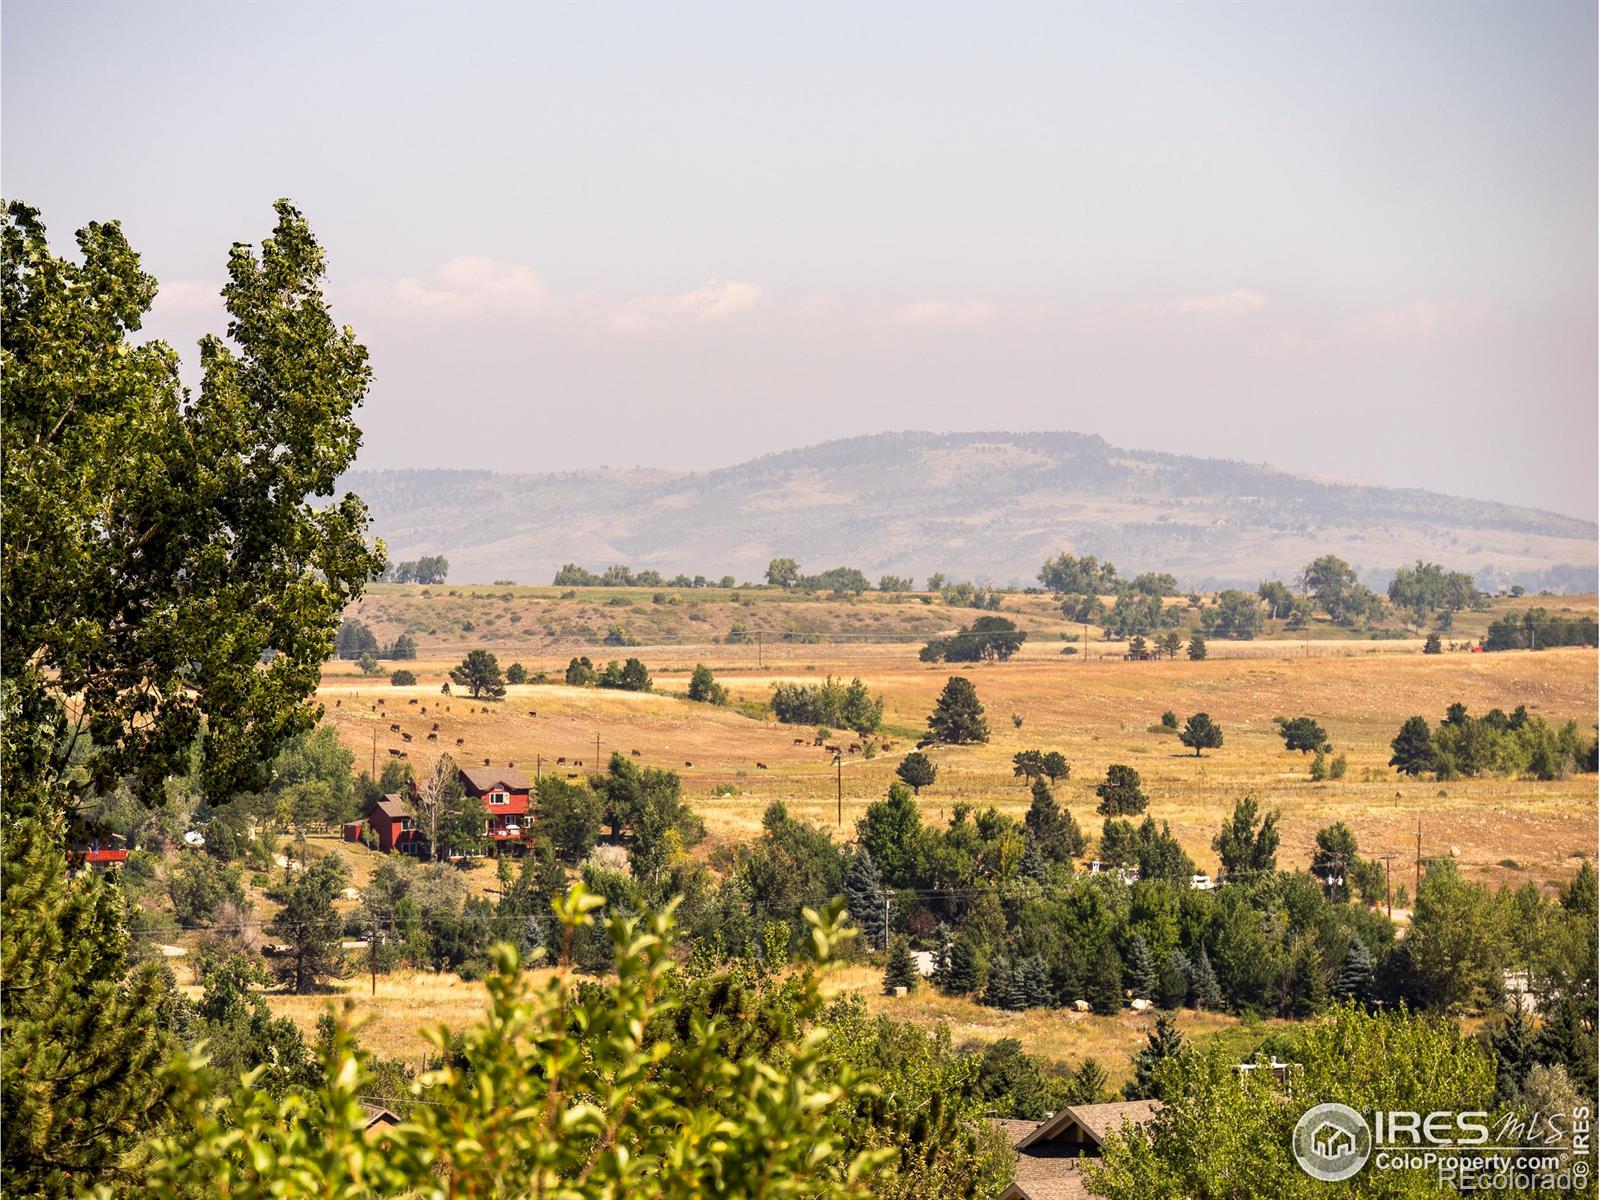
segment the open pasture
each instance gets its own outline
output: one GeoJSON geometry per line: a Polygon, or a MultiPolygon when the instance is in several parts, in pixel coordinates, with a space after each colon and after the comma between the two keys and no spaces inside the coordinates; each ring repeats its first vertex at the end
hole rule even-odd
{"type": "MultiPolygon", "coordinates": [[[[1506,778],[1438,782],[1400,779],[1387,766],[1390,740],[1406,717],[1419,713],[1434,722],[1457,699],[1475,713],[1522,704],[1550,721],[1595,725],[1597,656],[1592,649],[1425,656],[1403,643],[1211,643],[1218,652],[1205,662],[1066,658],[1046,643],[1031,641],[1013,662],[962,667],[918,663],[916,645],[840,643],[763,646],[760,668],[751,645],[586,650],[593,657],[639,655],[651,669],[657,692],[644,694],[544,685],[513,686],[499,703],[440,694],[451,661],[435,657],[406,665],[419,673],[416,688],[361,677],[350,664],[331,664],[319,694],[329,720],[364,768],[402,752],[418,771],[445,750],[464,763],[513,762],[525,770],[583,774],[617,750],[647,765],[676,769],[715,842],[753,837],[767,803],[782,799],[795,814],[849,836],[864,806],[883,795],[901,756],[913,746],[947,677],[969,673],[988,712],[989,745],[933,749],[941,776],[919,799],[926,821],[941,821],[958,802],[1022,814],[1029,792],[1011,772],[1010,758],[1018,749],[1058,749],[1073,767],[1056,792],[1091,835],[1099,829],[1093,789],[1111,763],[1128,763],[1141,771],[1156,820],[1167,821],[1203,870],[1215,864],[1209,841],[1238,798],[1248,792],[1282,815],[1284,865],[1307,861],[1316,829],[1342,819],[1354,829],[1364,854],[1396,853],[1395,882],[1409,882],[1420,817],[1424,857],[1454,853],[1468,875],[1498,882],[1563,880],[1580,854],[1595,855],[1595,789],[1592,775],[1545,783],[1506,778]],[[838,770],[809,727],[783,725],[678,699],[695,661],[711,663],[736,700],[765,700],[773,682],[859,675],[887,701],[876,757],[847,753],[838,770]],[[1305,757],[1285,751],[1271,718],[1302,714],[1318,718],[1350,765],[1344,780],[1311,783],[1305,757]],[[1197,759],[1170,734],[1152,731],[1168,708],[1180,717],[1205,710],[1225,729],[1225,745],[1197,759]]],[[[549,658],[544,669],[560,671],[570,653],[549,658]]],[[[836,730],[829,744],[866,742],[836,730]]]]}

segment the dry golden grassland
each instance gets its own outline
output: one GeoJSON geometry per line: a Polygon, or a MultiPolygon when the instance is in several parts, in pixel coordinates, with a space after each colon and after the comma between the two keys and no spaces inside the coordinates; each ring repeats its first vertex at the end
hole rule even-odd
{"type": "MultiPolygon", "coordinates": [[[[1309,640],[1212,641],[1209,661],[1127,662],[1117,645],[1093,641],[1090,657],[1061,655],[1062,642],[1036,633],[1013,662],[965,667],[919,663],[918,642],[714,643],[734,620],[778,632],[804,615],[836,636],[883,628],[857,619],[878,609],[897,637],[952,628],[977,612],[869,597],[853,604],[763,594],[759,603],[692,594],[711,616],[701,643],[609,648],[507,644],[480,630],[454,641],[419,629],[418,686],[398,689],[345,663],[329,663],[318,698],[363,769],[399,750],[418,771],[444,750],[466,763],[513,762],[525,769],[582,775],[615,750],[679,772],[711,835],[701,851],[758,835],[763,810],[774,799],[847,840],[865,806],[883,795],[950,674],[973,678],[993,732],[989,745],[934,749],[940,780],[919,799],[926,822],[945,821],[957,802],[1023,814],[1029,794],[1009,768],[1012,753],[1029,748],[1061,750],[1073,767],[1056,791],[1091,836],[1099,831],[1093,789],[1111,763],[1131,763],[1142,773],[1155,819],[1168,823],[1203,870],[1215,867],[1210,841],[1237,799],[1248,792],[1281,813],[1281,865],[1307,863],[1316,830],[1338,819],[1352,826],[1365,855],[1396,854],[1395,883],[1410,886],[1419,817],[1425,856],[1454,854],[1468,875],[1494,884],[1565,881],[1582,855],[1596,855],[1596,795],[1593,775],[1545,783],[1502,778],[1449,782],[1399,779],[1386,765],[1394,732],[1413,713],[1434,721],[1457,699],[1476,712],[1522,704],[1551,721],[1595,726],[1597,701],[1595,650],[1422,656],[1420,639],[1370,642],[1316,632],[1309,640]],[[839,773],[807,728],[782,725],[679,699],[696,661],[711,664],[737,700],[764,701],[776,681],[859,676],[886,699],[885,752],[847,755],[839,773]],[[651,668],[657,692],[644,695],[542,684],[513,687],[501,703],[440,694],[440,687],[465,648],[478,645],[557,676],[573,652],[597,660],[636,654],[651,668]],[[1312,784],[1304,757],[1285,751],[1271,718],[1302,714],[1317,717],[1350,764],[1344,780],[1312,784]],[[1167,708],[1182,716],[1206,710],[1225,730],[1225,745],[1198,758],[1155,726],[1167,708]]],[[[872,1006],[924,1022],[945,1021],[958,1042],[1017,1036],[1029,1050],[1063,1062],[1098,1056],[1115,1077],[1124,1074],[1152,1018],[1130,1012],[1111,1018],[1055,1011],[1000,1012],[923,988],[901,1000],[882,997],[876,968],[833,967],[831,986],[861,988],[872,1006]]],[[[414,1059],[426,1052],[418,1030],[440,1022],[457,1028],[482,1011],[483,989],[445,974],[403,973],[379,978],[376,1000],[360,975],[341,988],[372,1021],[363,1037],[382,1053],[414,1059]]],[[[555,589],[459,589],[513,595],[513,607],[551,604],[552,622],[589,608],[615,619],[614,592],[588,588],[583,599],[559,601],[555,589]]],[[[1231,1038],[1242,1052],[1261,1040],[1266,1027],[1215,1014],[1184,1014],[1187,1033],[1231,1038]]],[[[309,853],[341,853],[360,887],[380,859],[361,847],[313,837],[309,853]]],[[[1539,604],[1593,611],[1593,597],[1499,601],[1494,613],[1458,617],[1457,638],[1508,608],[1539,604]]],[[[272,995],[273,1008],[310,1030],[328,998],[272,995]]],[[[1030,628],[1044,627],[1056,610],[1047,597],[1011,597],[1005,607],[1030,628]]],[[[389,588],[364,604],[421,605],[420,589],[389,588]]],[[[484,864],[467,873],[471,891],[493,891],[494,870],[484,864]]],[[[362,612],[385,642],[407,626],[362,612]]]]}

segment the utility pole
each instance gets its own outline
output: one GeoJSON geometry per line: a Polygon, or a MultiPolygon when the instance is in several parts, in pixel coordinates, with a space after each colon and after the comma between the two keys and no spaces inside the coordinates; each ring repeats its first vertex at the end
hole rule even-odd
{"type": "Polygon", "coordinates": [[[378,735],[378,731],[375,727],[372,734],[371,769],[371,775],[375,782],[377,778],[376,765],[376,747],[378,735]]]}
{"type": "Polygon", "coordinates": [[[883,924],[882,947],[884,951],[888,951],[889,939],[890,911],[890,902],[892,894],[889,890],[884,889],[884,919],[883,924]]]}
{"type": "Polygon", "coordinates": [[[1086,666],[1088,661],[1088,657],[1089,642],[1086,622],[1081,622],[1081,637],[1083,653],[1083,661],[1086,666]]]}
{"type": "Polygon", "coordinates": [[[536,788],[542,780],[542,754],[536,754],[536,788]]]}
{"type": "Polygon", "coordinates": [[[377,946],[378,930],[375,918],[371,925],[369,935],[369,964],[371,975],[371,995],[375,998],[376,990],[376,978],[377,946]]]}
{"type": "Polygon", "coordinates": [[[600,735],[597,733],[595,737],[595,752],[594,761],[596,770],[600,770],[600,735]]]}
{"type": "Polygon", "coordinates": [[[842,828],[842,756],[835,754],[834,763],[836,769],[837,824],[842,828]]]}
{"type": "Polygon", "coordinates": [[[1420,873],[1422,838],[1422,823],[1420,815],[1417,820],[1415,870],[1414,889],[1412,899],[1413,907],[1416,903],[1417,894],[1420,890],[1420,873]]]}
{"type": "Polygon", "coordinates": [[[1392,921],[1393,912],[1391,870],[1393,860],[1398,856],[1392,852],[1381,856],[1385,863],[1386,906],[1388,918],[1392,921]]]}
{"type": "Polygon", "coordinates": [[[757,648],[758,670],[763,669],[763,650],[762,633],[758,630],[755,635],[757,648]]]}

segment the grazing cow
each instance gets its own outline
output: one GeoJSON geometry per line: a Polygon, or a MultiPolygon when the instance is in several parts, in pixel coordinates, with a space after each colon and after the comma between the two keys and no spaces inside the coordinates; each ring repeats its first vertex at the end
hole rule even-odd
{"type": "Polygon", "coordinates": [[[565,765],[567,761],[565,757],[563,756],[557,758],[557,765],[565,765]]]}
{"type": "Polygon", "coordinates": [[[634,748],[631,752],[631,756],[636,758],[641,757],[641,752],[634,748]]]}
{"type": "Polygon", "coordinates": [[[800,738],[795,738],[793,744],[799,746],[803,746],[805,743],[804,739],[800,738]]]}
{"type": "Polygon", "coordinates": [[[408,759],[408,753],[404,751],[399,751],[397,756],[401,759],[408,759]]]}
{"type": "Polygon", "coordinates": [[[426,716],[428,712],[427,708],[425,706],[420,709],[420,715],[426,716]]]}
{"type": "Polygon", "coordinates": [[[400,732],[400,725],[397,723],[391,723],[389,727],[391,732],[400,732]]]}
{"type": "Polygon", "coordinates": [[[848,752],[853,754],[861,752],[862,748],[859,743],[851,743],[848,748],[848,752]]]}
{"type": "Polygon", "coordinates": [[[509,769],[510,768],[515,768],[515,761],[508,761],[507,765],[509,769]]]}
{"type": "Polygon", "coordinates": [[[456,738],[455,744],[459,747],[464,746],[464,738],[456,738]]]}
{"type": "Polygon", "coordinates": [[[694,764],[690,761],[685,760],[684,764],[685,768],[692,768],[694,764]]]}
{"type": "Polygon", "coordinates": [[[570,780],[575,779],[579,777],[577,773],[571,772],[567,772],[566,778],[570,780]]]}
{"type": "Polygon", "coordinates": [[[483,765],[487,766],[491,765],[491,760],[486,757],[483,760],[483,765]]]}
{"type": "Polygon", "coordinates": [[[573,765],[580,767],[582,767],[584,764],[582,759],[575,759],[573,765]]]}
{"type": "Polygon", "coordinates": [[[813,746],[822,747],[824,743],[824,739],[820,737],[816,737],[812,742],[813,746]]]}
{"type": "Polygon", "coordinates": [[[433,732],[429,732],[426,736],[427,741],[433,742],[437,741],[437,733],[433,732]]]}
{"type": "Polygon", "coordinates": [[[432,731],[437,732],[440,726],[438,722],[434,722],[431,727],[432,731]]]}
{"type": "Polygon", "coordinates": [[[842,753],[842,746],[835,744],[831,744],[824,747],[828,752],[835,754],[842,753]]]}
{"type": "Polygon", "coordinates": [[[342,707],[342,699],[336,699],[336,708],[342,707]]]}
{"type": "Polygon", "coordinates": [[[401,757],[401,752],[397,749],[391,748],[387,751],[391,757],[397,758],[401,757]]]}
{"type": "Polygon", "coordinates": [[[766,763],[758,761],[755,765],[757,769],[764,770],[769,769],[766,763]]]}
{"type": "Polygon", "coordinates": [[[419,702],[417,698],[412,698],[408,700],[408,704],[412,706],[416,706],[419,702]]]}
{"type": "Polygon", "coordinates": [[[408,733],[402,733],[401,735],[404,742],[408,743],[412,741],[412,734],[408,733]]]}

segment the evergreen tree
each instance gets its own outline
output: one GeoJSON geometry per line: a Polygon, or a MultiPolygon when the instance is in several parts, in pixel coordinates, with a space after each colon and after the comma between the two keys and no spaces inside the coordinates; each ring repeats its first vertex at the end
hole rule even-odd
{"type": "Polygon", "coordinates": [[[1122,1010],[1123,1002],[1123,963],[1109,939],[1103,939],[1088,972],[1087,997],[1093,1011],[1101,1015],[1114,1015],[1122,1010]]]}
{"type": "Polygon", "coordinates": [[[1103,1067],[1092,1057],[1088,1057],[1072,1072],[1064,1099],[1067,1104],[1077,1105],[1102,1103],[1107,1099],[1108,1077],[1103,1067]]]}
{"type": "Polygon", "coordinates": [[[918,979],[918,974],[915,962],[911,954],[908,941],[903,937],[898,937],[893,942],[886,965],[884,977],[884,993],[892,995],[897,988],[903,987],[909,992],[914,989],[918,979]]]}
{"type": "Polygon", "coordinates": [[[1292,949],[1280,1008],[1284,1015],[1301,1018],[1313,1015],[1326,1005],[1328,992],[1324,957],[1315,937],[1307,936],[1300,939],[1292,949]]]}
{"type": "Polygon", "coordinates": [[[1156,973],[1147,944],[1141,935],[1135,933],[1129,940],[1125,957],[1125,984],[1135,998],[1150,999],[1155,991],[1156,973]]]}
{"type": "Polygon", "coordinates": [[[165,995],[158,966],[146,964],[130,972],[121,892],[106,876],[69,877],[63,825],[32,817],[5,821],[3,865],[3,940],[0,945],[5,1051],[0,1063],[5,1137],[4,1164],[7,1194],[54,1197],[77,1196],[88,1179],[131,1186],[140,1175],[123,1157],[135,1139],[159,1124],[171,1098],[159,1070],[175,1048],[162,1032],[165,995]]]}
{"type": "Polygon", "coordinates": [[[934,968],[931,978],[935,986],[942,991],[948,991],[953,958],[954,938],[949,926],[941,922],[935,933],[934,968]]]}
{"type": "Polygon", "coordinates": [[[1186,1044],[1173,1018],[1164,1012],[1156,1016],[1155,1028],[1147,1035],[1147,1045],[1139,1050],[1134,1059],[1134,1075],[1125,1088],[1127,1099],[1161,1099],[1156,1090],[1155,1072],[1159,1063],[1180,1053],[1186,1044]]]}
{"type": "Polygon", "coordinates": [[[906,755],[895,771],[898,778],[913,789],[914,794],[919,795],[921,786],[932,786],[937,776],[937,767],[927,755],[920,751],[913,751],[906,755]]]}
{"type": "Polygon", "coordinates": [[[1025,834],[1023,842],[1024,846],[1022,857],[1018,865],[1018,872],[1022,878],[1032,880],[1040,884],[1047,884],[1050,879],[1050,864],[1040,851],[1037,839],[1031,834],[1025,834]]]}
{"type": "Polygon", "coordinates": [[[719,706],[727,705],[729,698],[727,688],[717,682],[711,669],[704,664],[697,664],[692,673],[688,689],[688,698],[692,701],[719,706]]]}
{"type": "Polygon", "coordinates": [[[479,649],[470,651],[462,662],[450,671],[450,681],[459,686],[468,688],[470,696],[477,698],[484,696],[494,699],[501,699],[507,693],[496,656],[491,652],[479,649]]]}
{"type": "Polygon", "coordinates": [[[1099,814],[1106,816],[1134,815],[1143,812],[1148,804],[1148,797],[1142,790],[1142,779],[1137,770],[1128,765],[1114,764],[1108,767],[1106,777],[1096,788],[1096,794],[1100,797],[1099,814]]]}
{"type": "Polygon", "coordinates": [[[1438,757],[1431,730],[1426,719],[1420,716],[1413,716],[1406,720],[1391,744],[1394,753],[1388,764],[1406,776],[1415,776],[1438,769],[1438,757]]]}
{"type": "Polygon", "coordinates": [[[1017,968],[1007,959],[998,957],[991,962],[988,979],[984,994],[984,1004],[1011,1011],[1023,1009],[1025,1002],[1025,990],[1017,968]]]}
{"type": "Polygon", "coordinates": [[[844,891],[848,910],[853,922],[861,932],[863,943],[870,948],[882,945],[884,933],[884,887],[876,866],[869,851],[861,846],[853,856],[845,876],[844,891]]]}
{"type": "Polygon", "coordinates": [[[1187,651],[1188,657],[1191,661],[1203,661],[1207,656],[1207,646],[1204,637],[1197,633],[1193,633],[1190,638],[1187,651]]]}
{"type": "Polygon", "coordinates": [[[1333,990],[1336,997],[1364,1005],[1372,998],[1375,970],[1373,957],[1361,937],[1351,935],[1333,990]]]}
{"type": "Polygon", "coordinates": [[[965,931],[955,938],[949,954],[949,966],[944,984],[946,992],[957,995],[969,995],[976,991],[980,982],[980,962],[978,950],[970,936],[965,931]]]}
{"type": "Polygon", "coordinates": [[[1247,795],[1236,803],[1232,817],[1213,840],[1212,847],[1218,854],[1224,876],[1230,879],[1238,875],[1254,875],[1272,872],[1276,867],[1275,854],[1279,844],[1277,827],[1278,815],[1276,811],[1265,814],[1257,826],[1258,808],[1254,797],[1247,795]]]}
{"type": "Polygon", "coordinates": [[[954,745],[984,743],[989,740],[989,731],[973,682],[963,676],[951,676],[942,692],[928,721],[929,736],[935,742],[954,745]]]}
{"type": "Polygon", "coordinates": [[[346,879],[346,870],[340,857],[331,854],[319,859],[309,868],[298,873],[279,895],[283,906],[266,927],[266,931],[287,945],[290,951],[277,961],[277,975],[297,994],[307,994],[327,977],[338,973],[342,966],[341,942],[344,923],[332,903],[342,892],[346,879]]]}
{"type": "Polygon", "coordinates": [[[1223,999],[1216,975],[1210,961],[1206,949],[1202,946],[1194,961],[1191,991],[1191,1001],[1195,1008],[1205,1010],[1215,1010],[1221,1007],[1223,999]]]}
{"type": "Polygon", "coordinates": [[[1032,800],[1025,818],[1025,826],[1043,857],[1052,862],[1068,862],[1083,854],[1087,840],[1070,812],[1062,809],[1055,799],[1049,787],[1042,778],[1034,781],[1032,788],[1032,800]]]}
{"type": "Polygon", "coordinates": [[[1054,1004],[1054,996],[1049,973],[1041,955],[1036,954],[1023,961],[1021,965],[1021,988],[1024,1007],[1048,1007],[1054,1004]]]}
{"type": "Polygon", "coordinates": [[[1529,1072],[1537,1062],[1535,1031],[1524,1010],[1519,998],[1514,997],[1500,1026],[1488,1035],[1488,1047],[1495,1060],[1496,1070],[1495,1099],[1508,1106],[1515,1103],[1521,1092],[1529,1072]]]}
{"type": "Polygon", "coordinates": [[[1202,749],[1219,749],[1223,744],[1223,732],[1206,713],[1201,712],[1190,716],[1179,734],[1179,741],[1194,750],[1197,757],[1201,756],[1202,749]]]}
{"type": "Polygon", "coordinates": [[[1155,998],[1160,1007],[1167,1009],[1180,1008],[1188,997],[1191,986],[1191,966],[1187,958],[1180,950],[1174,949],[1162,963],[1158,972],[1155,998]]]}

